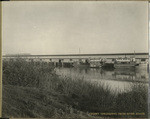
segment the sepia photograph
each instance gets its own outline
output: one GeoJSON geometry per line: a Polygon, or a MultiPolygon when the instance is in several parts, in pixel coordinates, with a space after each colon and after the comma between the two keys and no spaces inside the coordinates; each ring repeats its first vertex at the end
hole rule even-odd
{"type": "Polygon", "coordinates": [[[58,119],[62,118],[79,119],[84,118],[88,119],[119,118],[148,118],[148,109],[150,106],[150,101],[148,101],[149,71],[149,51],[148,47],[149,21],[149,1],[3,1],[2,4],[2,117],[7,118],[49,118],[58,119]]]}

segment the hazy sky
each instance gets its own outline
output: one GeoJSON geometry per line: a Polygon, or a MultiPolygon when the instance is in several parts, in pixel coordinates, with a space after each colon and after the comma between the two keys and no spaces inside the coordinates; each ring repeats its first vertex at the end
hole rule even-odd
{"type": "Polygon", "coordinates": [[[3,54],[31,53],[32,54],[75,54],[79,53],[79,47],[81,53],[119,53],[134,52],[148,52],[148,1],[137,1],[127,1],[122,2],[116,1],[111,2],[109,1],[105,2],[99,1],[60,1],[26,1],[14,2],[3,2],[3,14],[2,18],[3,22],[2,26],[3,32],[2,30],[3,35],[2,39],[3,45],[3,54]]]}

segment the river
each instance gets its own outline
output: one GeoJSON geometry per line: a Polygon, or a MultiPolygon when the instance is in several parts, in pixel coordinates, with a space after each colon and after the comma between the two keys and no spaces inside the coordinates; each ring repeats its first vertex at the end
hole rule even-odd
{"type": "Polygon", "coordinates": [[[62,67],[60,68],[56,68],[56,73],[61,76],[64,77],[72,77],[70,78],[77,80],[75,79],[81,78],[85,80],[90,82],[91,83],[97,83],[101,85],[105,85],[103,86],[107,88],[109,87],[113,92],[121,92],[130,91],[132,84],[136,84],[134,85],[141,83],[145,85],[148,85],[148,79],[149,77],[148,72],[148,68],[146,64],[141,64],[134,69],[136,70],[124,69],[120,69],[106,70],[99,68],[66,68],[62,67]]]}

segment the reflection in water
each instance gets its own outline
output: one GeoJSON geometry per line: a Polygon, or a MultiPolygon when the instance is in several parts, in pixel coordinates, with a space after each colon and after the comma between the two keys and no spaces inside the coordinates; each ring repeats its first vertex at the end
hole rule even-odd
{"type": "Polygon", "coordinates": [[[83,78],[85,80],[89,81],[93,83],[97,83],[101,85],[106,85],[104,86],[109,87],[114,93],[114,89],[116,93],[117,92],[127,91],[131,89],[131,84],[141,83],[145,83],[145,85],[148,81],[148,75],[147,66],[145,65],[140,65],[136,67],[137,68],[133,70],[127,69],[116,69],[108,71],[109,70],[104,70],[100,68],[99,69],[93,68],[56,68],[57,75],[58,74],[62,76],[72,77],[70,78],[74,79],[83,78]]]}

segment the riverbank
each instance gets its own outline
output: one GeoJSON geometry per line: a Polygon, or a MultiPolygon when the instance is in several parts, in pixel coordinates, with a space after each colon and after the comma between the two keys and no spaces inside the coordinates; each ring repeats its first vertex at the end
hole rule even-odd
{"type": "Polygon", "coordinates": [[[53,67],[48,64],[42,63],[36,63],[31,62],[31,63],[25,61],[21,59],[16,60],[18,61],[4,61],[3,64],[3,113],[2,111],[3,117],[26,117],[31,118],[36,117],[53,118],[57,117],[84,118],[93,118],[89,113],[142,113],[142,115],[109,115],[109,117],[147,117],[147,87],[141,84],[137,85],[133,85],[131,91],[117,94],[110,91],[109,87],[105,87],[97,84],[93,84],[82,79],[78,79],[74,80],[70,78],[64,77],[63,78],[57,75],[53,67]]]}

